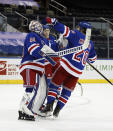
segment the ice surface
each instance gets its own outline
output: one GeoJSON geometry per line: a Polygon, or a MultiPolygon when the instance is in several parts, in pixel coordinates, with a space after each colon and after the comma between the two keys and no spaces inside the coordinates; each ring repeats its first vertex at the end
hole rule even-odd
{"type": "Polygon", "coordinates": [[[78,85],[77,87],[72,94],[68,102],[64,108],[60,113],[58,119],[54,120],[50,118],[45,118],[47,119],[41,118],[43,119],[39,118],[35,122],[25,121],[18,120],[18,111],[19,103],[23,94],[24,90],[22,86],[23,85],[0,85],[0,131],[113,131],[113,86],[112,86],[108,84],[82,84],[84,90],[83,92],[83,96],[80,96],[80,88],[78,85]]]}

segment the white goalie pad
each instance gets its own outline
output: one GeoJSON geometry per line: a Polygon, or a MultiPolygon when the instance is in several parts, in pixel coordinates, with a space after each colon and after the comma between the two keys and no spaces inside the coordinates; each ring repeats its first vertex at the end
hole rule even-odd
{"type": "Polygon", "coordinates": [[[33,115],[32,111],[28,108],[28,106],[32,99],[34,95],[34,91],[31,93],[29,93],[25,92],[20,103],[19,111],[23,112],[29,115],[33,115]]]}
{"type": "Polygon", "coordinates": [[[33,103],[32,112],[33,110],[33,112],[38,114],[39,112],[40,107],[41,107],[45,100],[47,95],[47,87],[48,89],[46,82],[45,76],[44,75],[41,77],[39,77],[39,84],[37,92],[37,94],[33,103]]]}

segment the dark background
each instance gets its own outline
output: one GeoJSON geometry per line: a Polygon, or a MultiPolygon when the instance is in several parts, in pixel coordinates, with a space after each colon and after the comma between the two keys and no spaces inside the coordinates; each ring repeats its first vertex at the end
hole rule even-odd
{"type": "MultiPolygon", "coordinates": [[[[113,4],[112,0],[97,0],[99,1],[95,0],[55,0],[58,2],[70,8],[72,7],[73,8],[77,7],[75,6],[80,7],[95,8],[113,8],[113,6],[112,2],[113,4]]],[[[43,3],[47,3],[51,1],[52,0],[41,0],[43,3]]],[[[35,1],[39,1],[40,0],[35,0],[35,1]]]]}

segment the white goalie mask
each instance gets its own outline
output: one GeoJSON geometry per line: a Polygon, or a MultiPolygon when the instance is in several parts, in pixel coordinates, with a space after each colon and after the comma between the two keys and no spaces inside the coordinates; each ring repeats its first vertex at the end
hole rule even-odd
{"type": "Polygon", "coordinates": [[[42,24],[38,21],[34,20],[32,20],[29,25],[29,30],[37,33],[40,34],[43,32],[43,28],[42,24]]]}

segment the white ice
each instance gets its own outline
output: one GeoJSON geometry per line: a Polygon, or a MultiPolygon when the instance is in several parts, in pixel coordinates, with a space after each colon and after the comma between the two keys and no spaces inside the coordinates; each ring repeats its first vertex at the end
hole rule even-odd
{"type": "Polygon", "coordinates": [[[55,120],[47,118],[45,119],[38,118],[36,122],[24,121],[18,120],[18,113],[19,103],[23,94],[24,90],[22,86],[23,85],[0,85],[0,131],[113,131],[113,87],[109,84],[82,84],[84,90],[83,92],[83,96],[80,96],[80,88],[78,85],[77,87],[72,94],[72,95],[62,111],[60,112],[59,117],[59,118],[55,120]]]}

